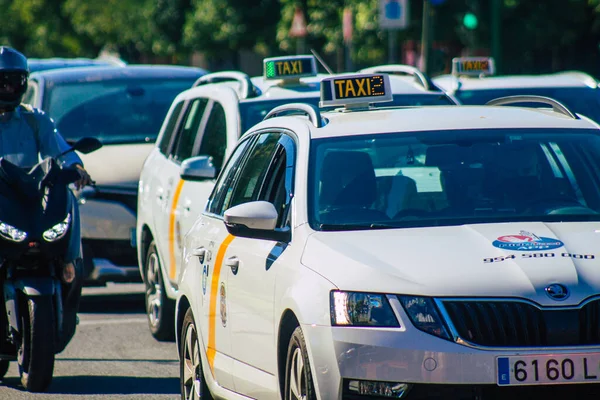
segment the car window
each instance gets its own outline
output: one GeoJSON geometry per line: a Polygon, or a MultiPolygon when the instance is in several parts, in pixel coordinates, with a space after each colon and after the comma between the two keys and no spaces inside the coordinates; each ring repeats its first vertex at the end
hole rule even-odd
{"type": "Polygon", "coordinates": [[[462,130],[368,135],[315,140],[311,152],[309,195],[309,219],[315,228],[336,230],[378,227],[432,226],[515,221],[600,221],[600,135],[594,130],[534,129],[510,129],[462,130]]]}
{"type": "Polygon", "coordinates": [[[156,140],[164,119],[172,102],[178,94],[193,84],[194,78],[178,79],[131,79],[125,80],[103,81],[87,81],[68,83],[57,83],[45,91],[43,108],[57,123],[58,129],[66,139],[77,139],[88,136],[95,137],[106,144],[127,143],[147,143],[156,140]]]}
{"type": "Polygon", "coordinates": [[[295,148],[293,140],[288,136],[282,136],[275,152],[274,157],[270,164],[271,166],[268,171],[258,200],[263,200],[272,203],[277,211],[278,215],[277,228],[283,228],[291,225],[290,205],[293,191],[295,148]]]}
{"type": "Polygon", "coordinates": [[[230,157],[229,157],[225,166],[220,173],[212,193],[207,202],[206,211],[209,213],[223,216],[224,211],[223,204],[228,203],[231,194],[233,190],[233,183],[242,162],[245,158],[246,150],[253,141],[254,137],[240,142],[230,157]]]}
{"type": "Polygon", "coordinates": [[[220,103],[215,101],[212,106],[201,140],[200,148],[197,155],[207,155],[213,157],[213,164],[218,172],[222,166],[227,144],[226,118],[224,109],[220,103]]]}
{"type": "Polygon", "coordinates": [[[237,178],[229,203],[224,204],[225,209],[248,202],[258,200],[267,171],[268,172],[270,164],[278,147],[278,143],[281,133],[266,133],[260,135],[250,152],[248,157],[237,178]]]}
{"type": "Polygon", "coordinates": [[[161,152],[166,155],[168,151],[174,131],[177,125],[178,120],[182,110],[184,102],[182,101],[176,104],[170,117],[165,128],[164,134],[161,138],[160,143],[157,144],[161,152]]]}
{"type": "Polygon", "coordinates": [[[191,157],[194,144],[201,123],[204,116],[204,112],[208,103],[207,98],[196,98],[188,106],[185,118],[175,140],[175,143],[171,154],[173,159],[178,162],[180,162],[191,157]]]}
{"type": "Polygon", "coordinates": [[[318,107],[320,99],[319,92],[315,92],[315,97],[305,97],[294,99],[284,99],[268,100],[252,101],[254,100],[243,101],[239,103],[241,126],[241,132],[244,133],[253,126],[262,121],[269,111],[278,106],[291,103],[292,102],[298,102],[311,104],[318,107]]]}

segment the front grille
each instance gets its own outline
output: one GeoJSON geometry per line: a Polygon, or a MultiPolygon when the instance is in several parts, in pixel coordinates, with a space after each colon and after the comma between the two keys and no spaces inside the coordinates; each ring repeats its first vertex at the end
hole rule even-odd
{"type": "Polygon", "coordinates": [[[469,301],[454,300],[442,302],[460,338],[477,345],[496,347],[524,347],[547,346],[593,345],[600,344],[600,300],[595,300],[580,308],[559,310],[559,309],[544,310],[526,302],[516,301],[469,301]]]}

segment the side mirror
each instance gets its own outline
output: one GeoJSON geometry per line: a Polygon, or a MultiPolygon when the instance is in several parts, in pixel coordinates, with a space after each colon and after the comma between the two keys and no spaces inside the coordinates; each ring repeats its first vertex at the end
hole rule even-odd
{"type": "Polygon", "coordinates": [[[267,240],[271,240],[285,242],[289,242],[291,238],[290,230],[276,230],[278,214],[273,204],[265,201],[254,201],[235,206],[225,211],[224,216],[224,221],[230,234],[236,236],[267,240]]]}
{"type": "Polygon", "coordinates": [[[84,154],[90,153],[99,149],[103,146],[101,142],[97,138],[91,137],[84,137],[72,144],[72,148],[84,154]]]}
{"type": "Polygon", "coordinates": [[[196,181],[208,179],[214,179],[216,176],[216,170],[212,162],[212,157],[208,156],[197,156],[184,160],[181,165],[180,170],[180,176],[183,180],[196,181]]]}

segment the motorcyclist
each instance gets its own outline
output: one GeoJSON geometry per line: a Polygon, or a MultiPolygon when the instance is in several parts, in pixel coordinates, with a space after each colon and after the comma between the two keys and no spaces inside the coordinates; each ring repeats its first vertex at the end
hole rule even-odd
{"type": "MultiPolygon", "coordinates": [[[[38,163],[40,158],[57,156],[70,148],[70,147],[58,131],[53,120],[43,111],[20,103],[26,90],[29,73],[27,59],[23,54],[12,48],[0,45],[0,156],[5,158],[12,163],[23,168],[28,168],[38,163]]],[[[91,178],[83,166],[83,162],[75,152],[69,152],[59,161],[61,165],[74,167],[80,173],[80,179],[75,182],[75,188],[80,189],[86,185],[91,184],[91,178]]]]}

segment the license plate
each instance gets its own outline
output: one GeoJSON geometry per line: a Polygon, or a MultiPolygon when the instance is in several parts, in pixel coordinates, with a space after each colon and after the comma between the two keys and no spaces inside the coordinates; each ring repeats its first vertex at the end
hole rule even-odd
{"type": "Polygon", "coordinates": [[[590,354],[562,354],[525,356],[497,357],[497,384],[501,386],[526,385],[569,383],[595,383],[600,382],[600,352],[590,354]]]}

